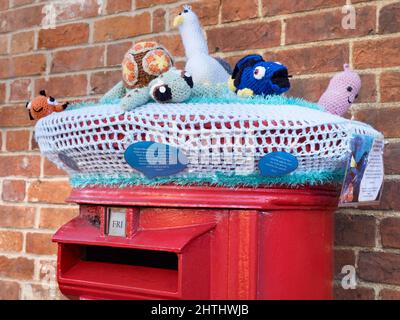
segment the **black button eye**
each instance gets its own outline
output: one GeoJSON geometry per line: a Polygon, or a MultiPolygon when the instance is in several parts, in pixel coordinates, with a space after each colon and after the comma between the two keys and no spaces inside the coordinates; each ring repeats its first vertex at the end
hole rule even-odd
{"type": "Polygon", "coordinates": [[[182,71],[182,77],[189,86],[191,88],[193,88],[194,85],[192,77],[188,72],[184,71],[182,71]]]}
{"type": "Polygon", "coordinates": [[[166,85],[162,85],[154,88],[152,96],[158,102],[162,103],[170,101],[172,98],[172,92],[170,88],[166,85]]]}
{"type": "Polygon", "coordinates": [[[347,86],[347,91],[350,92],[352,92],[353,88],[349,86],[348,88],[347,86]]]}
{"type": "Polygon", "coordinates": [[[182,15],[182,12],[180,12],[179,15],[182,15]]]}
{"type": "Polygon", "coordinates": [[[55,102],[55,98],[51,97],[49,98],[50,102],[55,102]]]}
{"type": "Polygon", "coordinates": [[[186,9],[182,12],[186,13],[190,12],[186,9]]]}
{"type": "Polygon", "coordinates": [[[358,93],[355,97],[356,100],[359,96],[358,93]]]}

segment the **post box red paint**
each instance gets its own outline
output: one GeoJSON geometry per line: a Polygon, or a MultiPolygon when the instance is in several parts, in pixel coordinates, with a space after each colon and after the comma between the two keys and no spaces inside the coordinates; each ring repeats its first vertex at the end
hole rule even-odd
{"type": "MultiPolygon", "coordinates": [[[[333,237],[333,215],[338,199],[338,192],[333,188],[240,188],[159,186],[152,187],[105,188],[97,187],[73,190],[69,201],[80,204],[80,215],[59,229],[52,239],[58,243],[57,277],[60,289],[68,297],[84,299],[332,299],[333,237]],[[112,210],[125,213],[124,236],[108,235],[112,210]]],[[[123,225],[116,221],[112,227],[123,225]]]]}

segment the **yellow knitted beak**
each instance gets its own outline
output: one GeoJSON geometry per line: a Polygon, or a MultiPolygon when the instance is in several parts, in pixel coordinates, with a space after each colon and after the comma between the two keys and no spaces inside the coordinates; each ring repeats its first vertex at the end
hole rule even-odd
{"type": "Polygon", "coordinates": [[[183,24],[184,20],[183,16],[181,15],[179,15],[175,17],[173,22],[173,26],[174,28],[178,27],[183,24]]]}

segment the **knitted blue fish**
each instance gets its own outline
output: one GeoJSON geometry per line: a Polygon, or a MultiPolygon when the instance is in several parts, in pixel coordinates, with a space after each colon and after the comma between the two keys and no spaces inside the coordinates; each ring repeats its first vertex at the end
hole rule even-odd
{"type": "Polygon", "coordinates": [[[240,96],[267,95],[279,95],[289,90],[290,88],[289,76],[287,67],[277,62],[272,62],[266,61],[259,55],[248,55],[238,61],[230,78],[228,84],[230,89],[240,96]]]}

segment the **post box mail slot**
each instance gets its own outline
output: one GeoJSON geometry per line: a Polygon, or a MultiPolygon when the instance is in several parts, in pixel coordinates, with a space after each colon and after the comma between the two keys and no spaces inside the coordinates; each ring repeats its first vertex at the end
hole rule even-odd
{"type": "MultiPolygon", "coordinates": [[[[58,261],[58,280],[60,289],[65,295],[73,297],[120,299],[209,299],[210,289],[210,236],[215,224],[206,224],[180,228],[151,230],[139,230],[131,237],[120,234],[116,236],[109,233],[106,225],[113,221],[121,221],[124,210],[109,210],[105,207],[101,212],[101,225],[93,223],[93,215],[79,216],[61,228],[52,239],[59,244],[58,261]],[[118,212],[118,220],[113,220],[109,215],[113,212],[118,212]]],[[[129,210],[126,219],[129,220],[129,210]]]]}

